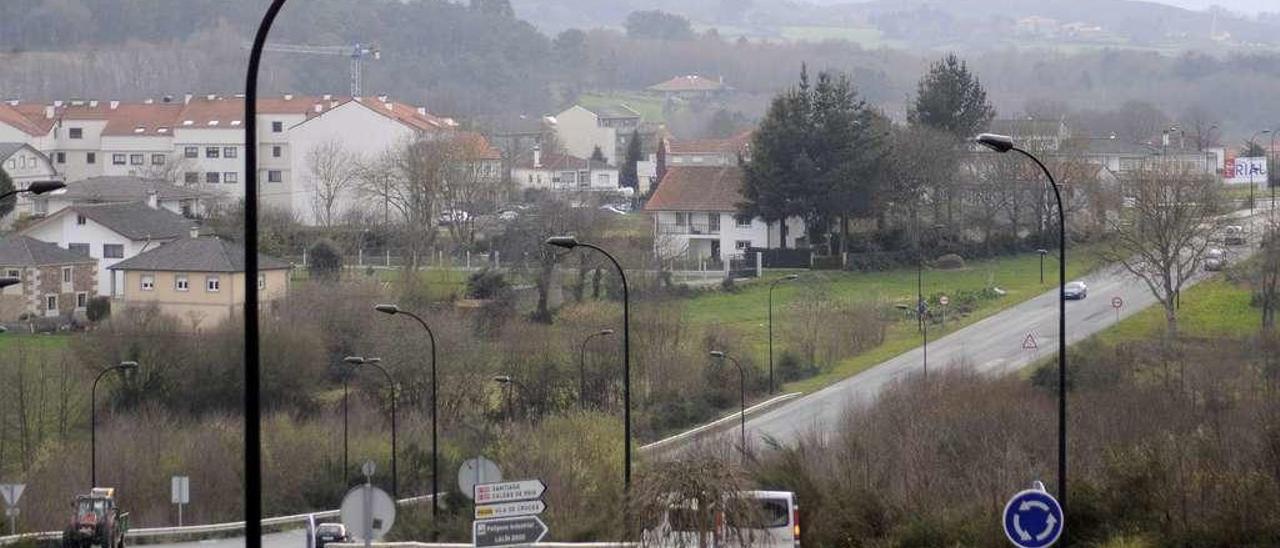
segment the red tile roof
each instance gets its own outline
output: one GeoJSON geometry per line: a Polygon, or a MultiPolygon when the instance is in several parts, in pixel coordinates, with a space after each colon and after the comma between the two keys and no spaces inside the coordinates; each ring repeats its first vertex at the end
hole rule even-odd
{"type": "Polygon", "coordinates": [[[675,77],[669,80],[649,87],[648,90],[659,92],[686,92],[719,91],[726,88],[724,83],[714,79],[703,77],[699,75],[687,75],[675,77]]]}
{"type": "MultiPolygon", "coordinates": [[[[35,123],[22,111],[6,103],[0,103],[0,123],[4,123],[33,136],[37,136],[44,135],[48,133],[47,129],[42,131],[41,125],[35,123]]],[[[43,111],[40,116],[43,117],[43,111]]]]}
{"type": "Polygon", "coordinates": [[[679,155],[736,155],[743,152],[748,146],[753,135],[753,130],[748,130],[725,139],[709,139],[681,140],[671,139],[667,141],[669,153],[679,155]]]}
{"type": "MultiPolygon", "coordinates": [[[[542,169],[552,171],[570,169],[579,169],[586,168],[589,160],[566,154],[551,152],[542,152],[540,156],[540,167],[535,167],[532,152],[526,152],[516,159],[514,166],[520,169],[542,169]]],[[[609,169],[608,163],[597,161],[590,162],[590,169],[609,169]]]]}
{"type": "Polygon", "coordinates": [[[741,168],[734,166],[674,166],[668,168],[657,189],[644,207],[644,211],[716,211],[731,212],[739,210],[737,204],[743,200],[741,192],[745,175],[741,168]]]}

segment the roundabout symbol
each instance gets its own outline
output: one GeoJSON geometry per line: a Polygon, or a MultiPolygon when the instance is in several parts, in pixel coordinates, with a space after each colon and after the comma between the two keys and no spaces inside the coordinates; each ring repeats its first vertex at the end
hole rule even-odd
{"type": "Polygon", "coordinates": [[[1044,490],[1030,489],[1019,492],[1010,499],[1003,512],[1003,525],[1006,535],[1013,544],[1021,548],[1042,548],[1050,546],[1059,539],[1063,531],[1063,514],[1060,504],[1044,490]]]}

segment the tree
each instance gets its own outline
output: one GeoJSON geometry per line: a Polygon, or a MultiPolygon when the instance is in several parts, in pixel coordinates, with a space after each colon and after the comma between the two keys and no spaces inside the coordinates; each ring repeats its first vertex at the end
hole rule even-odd
{"type": "Polygon", "coordinates": [[[336,216],[338,203],[347,193],[355,187],[357,180],[355,167],[357,158],[345,148],[338,139],[330,139],[312,147],[307,153],[306,160],[309,172],[307,178],[312,190],[312,209],[314,217],[319,224],[327,229],[332,227],[336,216]]]}
{"type": "MultiPolygon", "coordinates": [[[[7,216],[13,211],[16,205],[17,196],[16,194],[0,200],[0,218],[7,216]]],[[[10,193],[15,190],[15,186],[10,176],[2,169],[0,169],[0,194],[10,193]]]]}
{"type": "Polygon", "coordinates": [[[621,187],[631,188],[638,191],[639,181],[637,166],[642,157],[641,138],[638,129],[632,131],[626,154],[626,156],[619,175],[619,183],[621,187]]]}
{"type": "Polygon", "coordinates": [[[590,159],[594,162],[608,162],[600,146],[596,145],[593,149],[590,159]]]}
{"type": "Polygon", "coordinates": [[[507,18],[515,18],[515,13],[510,0],[472,0],[470,5],[473,10],[476,10],[486,15],[507,18]]]}
{"type": "Polygon", "coordinates": [[[659,10],[634,11],[628,15],[624,24],[628,37],[642,39],[669,40],[690,40],[695,37],[692,27],[688,19],[679,15],[669,13],[659,10]]]}
{"type": "Polygon", "coordinates": [[[1240,153],[1241,157],[1261,157],[1266,155],[1265,149],[1262,145],[1255,141],[1247,141],[1240,149],[1240,153]]]}
{"type": "Polygon", "coordinates": [[[436,214],[440,207],[440,200],[454,155],[453,145],[446,139],[435,136],[418,135],[399,142],[359,166],[360,191],[380,206],[384,224],[398,226],[402,244],[411,257],[405,267],[415,271],[437,239],[438,220],[436,214]]]}
{"type": "Polygon", "coordinates": [[[313,244],[308,250],[308,271],[311,278],[318,281],[336,281],[339,277],[342,266],[342,257],[336,245],[332,241],[322,239],[313,244]]]}
{"type": "Polygon", "coordinates": [[[460,133],[446,139],[441,145],[445,148],[446,178],[439,190],[438,200],[442,209],[466,214],[455,214],[447,225],[450,236],[456,245],[469,246],[475,243],[477,233],[487,227],[481,223],[491,222],[495,217],[480,215],[496,210],[502,183],[500,172],[500,157],[484,137],[476,133],[460,133]]]}
{"type": "Polygon", "coordinates": [[[1180,124],[1184,133],[1198,152],[1218,145],[1220,121],[1206,108],[1197,104],[1188,108],[1181,117],[1180,124]]]}
{"type": "Polygon", "coordinates": [[[978,78],[967,70],[967,65],[954,54],[949,54],[942,59],[932,64],[928,73],[919,81],[915,101],[909,108],[908,121],[914,125],[923,125],[943,130],[962,139],[968,139],[985,129],[995,115],[995,110],[987,100],[986,93],[978,78]]]}
{"type": "Polygon", "coordinates": [[[1164,309],[1168,335],[1177,335],[1177,297],[1188,280],[1198,272],[1212,237],[1223,224],[1219,216],[1222,211],[1221,186],[1213,177],[1193,172],[1189,167],[1166,162],[1152,161],[1142,169],[1134,171],[1122,181],[1123,191],[1130,206],[1116,219],[1111,222],[1112,245],[1104,254],[1108,260],[1120,264],[1144,283],[1164,309]]]}
{"type": "Polygon", "coordinates": [[[1280,307],[1280,223],[1273,219],[1267,223],[1266,231],[1263,237],[1260,256],[1254,264],[1253,271],[1255,296],[1254,300],[1261,309],[1261,323],[1263,331],[1269,331],[1274,330],[1276,322],[1276,309],[1280,307]]]}

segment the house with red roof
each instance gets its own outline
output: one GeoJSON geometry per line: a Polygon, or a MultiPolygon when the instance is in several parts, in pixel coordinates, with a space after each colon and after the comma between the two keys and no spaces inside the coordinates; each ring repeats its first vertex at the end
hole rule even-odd
{"type": "Polygon", "coordinates": [[[688,99],[713,98],[721,95],[731,90],[729,86],[725,85],[722,78],[710,78],[695,74],[674,77],[666,81],[650,86],[646,90],[652,93],[661,94],[666,100],[677,99],[688,99]]]}

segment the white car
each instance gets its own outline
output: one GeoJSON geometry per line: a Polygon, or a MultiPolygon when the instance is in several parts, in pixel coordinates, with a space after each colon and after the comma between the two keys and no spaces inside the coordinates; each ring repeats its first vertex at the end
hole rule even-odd
{"type": "Polygon", "coordinates": [[[469,220],[471,216],[466,211],[454,209],[456,210],[446,210],[440,213],[438,217],[439,224],[448,225],[461,222],[465,222],[469,220]]]}
{"type": "Polygon", "coordinates": [[[627,212],[615,206],[611,205],[606,205],[599,208],[599,209],[606,212],[615,214],[620,215],[626,215],[627,212]]]}

